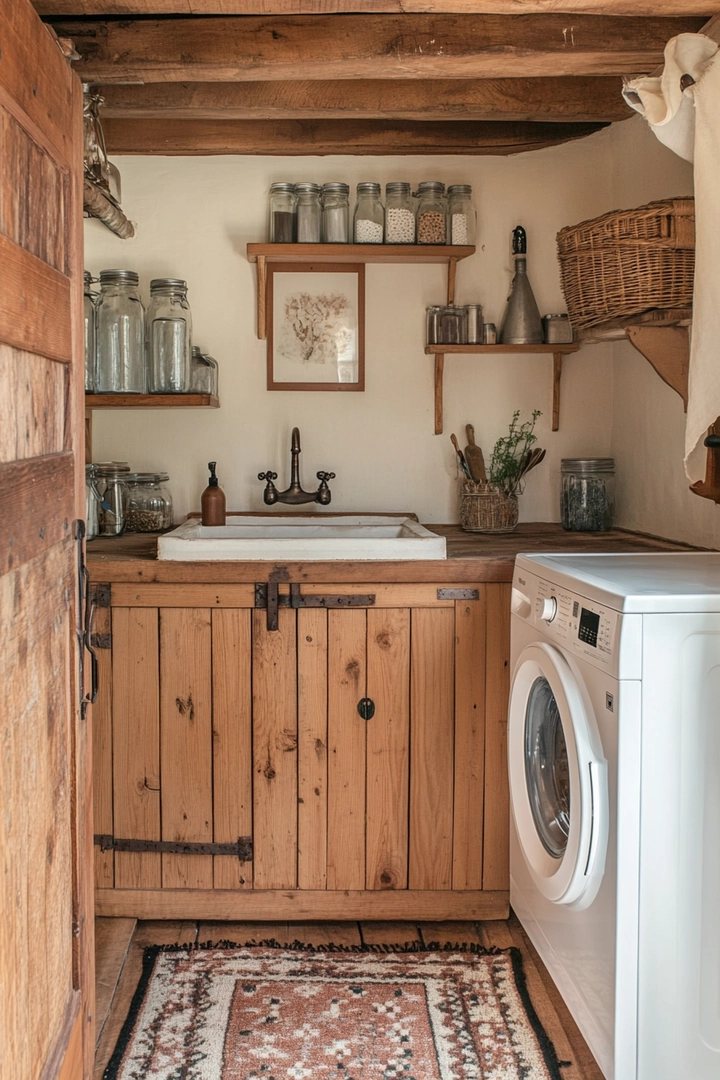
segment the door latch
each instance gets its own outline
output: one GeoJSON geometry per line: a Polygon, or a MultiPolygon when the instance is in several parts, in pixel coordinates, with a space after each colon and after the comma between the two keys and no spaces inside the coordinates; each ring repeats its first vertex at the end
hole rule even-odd
{"type": "Polygon", "coordinates": [[[337,609],[375,606],[376,594],[338,594],[302,595],[300,583],[291,584],[289,595],[279,595],[278,582],[255,583],[255,609],[267,609],[267,631],[278,631],[278,608],[287,607],[292,609],[311,608],[337,609]]]}

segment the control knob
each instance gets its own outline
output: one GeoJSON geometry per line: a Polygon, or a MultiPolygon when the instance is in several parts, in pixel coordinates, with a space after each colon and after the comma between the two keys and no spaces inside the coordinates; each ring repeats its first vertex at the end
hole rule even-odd
{"type": "Polygon", "coordinates": [[[555,596],[546,597],[542,602],[542,607],[540,613],[540,619],[548,623],[552,622],[555,618],[557,613],[557,600],[555,596]]]}

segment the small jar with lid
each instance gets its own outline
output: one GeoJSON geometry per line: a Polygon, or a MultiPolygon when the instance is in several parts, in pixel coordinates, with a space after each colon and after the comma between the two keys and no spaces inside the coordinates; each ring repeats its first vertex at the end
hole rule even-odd
{"type": "Polygon", "coordinates": [[[160,532],[171,528],[173,524],[172,499],[170,492],[164,485],[169,479],[168,473],[137,472],[127,474],[126,479],[128,490],[128,498],[125,522],[126,530],[134,532],[160,532]]]}
{"type": "Polygon", "coordinates": [[[448,187],[448,207],[449,243],[453,245],[471,245],[475,243],[477,216],[472,200],[472,186],[465,184],[456,184],[448,187]]]}
{"type": "Polygon", "coordinates": [[[204,353],[198,346],[192,346],[190,386],[191,393],[208,394],[216,397],[218,393],[218,367],[217,362],[212,356],[204,353]]]}
{"type": "Polygon", "coordinates": [[[298,243],[321,243],[321,220],[322,216],[321,195],[321,188],[318,184],[309,182],[295,183],[296,213],[296,237],[298,243]]]}
{"type": "Polygon", "coordinates": [[[569,531],[598,532],[611,530],[613,524],[615,497],[615,464],[613,458],[586,458],[582,459],[561,459],[561,521],[563,528],[569,531]]]}
{"type": "Polygon", "coordinates": [[[445,185],[438,181],[420,182],[417,193],[417,243],[439,245],[447,243],[447,202],[445,194],[445,185]]]}
{"type": "Polygon", "coordinates": [[[145,393],[146,387],[145,343],[145,313],[139,291],[139,278],[136,272],[112,269],[100,271],[101,290],[96,313],[96,346],[95,393],[145,393]]]}
{"type": "Polygon", "coordinates": [[[90,272],[84,271],[84,349],[85,371],[85,393],[93,393],[95,384],[96,344],[96,305],[97,295],[92,289],[92,278],[90,272]]]}
{"type": "Polygon", "coordinates": [[[86,538],[89,542],[99,535],[99,521],[101,497],[97,487],[97,468],[95,464],[90,463],[85,465],[86,489],[86,538]]]}
{"type": "Polygon", "coordinates": [[[334,182],[324,184],[322,190],[322,242],[327,243],[349,243],[349,186],[344,183],[334,182]]]}
{"type": "Polygon", "coordinates": [[[295,241],[296,218],[296,207],[295,184],[286,182],[278,182],[272,184],[270,188],[269,205],[269,243],[291,243],[295,241]]]}
{"type": "Polygon", "coordinates": [[[147,311],[148,388],[151,393],[183,393],[188,391],[190,382],[192,319],[187,297],[187,283],[180,279],[163,278],[152,280],[150,284],[151,299],[147,311]]]}
{"type": "Polygon", "coordinates": [[[465,344],[467,340],[467,313],[464,307],[450,305],[441,309],[439,321],[439,344],[465,344]]]}
{"type": "Polygon", "coordinates": [[[381,199],[381,187],[379,183],[371,182],[363,182],[357,184],[357,200],[354,215],[354,243],[382,243],[384,236],[384,210],[381,199]]]}
{"type": "Polygon", "coordinates": [[[440,343],[440,320],[443,309],[442,306],[433,305],[426,308],[426,344],[431,345],[440,343]]]}
{"type": "Polygon", "coordinates": [[[130,471],[128,463],[113,461],[95,464],[95,473],[97,489],[100,498],[99,517],[99,535],[112,536],[121,535],[124,530],[128,498],[127,478],[130,471]]]}
{"type": "Polygon", "coordinates": [[[410,184],[406,182],[390,182],[385,185],[385,243],[400,244],[414,244],[416,237],[415,203],[412,193],[410,184]]]}

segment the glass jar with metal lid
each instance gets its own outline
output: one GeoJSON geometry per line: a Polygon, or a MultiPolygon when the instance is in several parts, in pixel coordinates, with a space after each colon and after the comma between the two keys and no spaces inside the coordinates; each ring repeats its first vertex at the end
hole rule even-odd
{"type": "Polygon", "coordinates": [[[465,184],[459,184],[448,187],[448,207],[449,241],[452,245],[471,245],[475,243],[477,215],[472,200],[472,186],[465,184]]]}
{"type": "Polygon", "coordinates": [[[96,305],[97,295],[92,289],[92,277],[89,271],[84,271],[84,350],[85,372],[85,392],[90,393],[94,392],[95,380],[96,348],[96,305]]]}
{"type": "Polygon", "coordinates": [[[417,193],[417,244],[431,244],[438,245],[447,243],[447,202],[445,194],[445,185],[438,181],[420,182],[417,193]]]}
{"type": "Polygon", "coordinates": [[[362,182],[357,184],[357,200],[354,215],[354,223],[353,230],[355,243],[382,243],[384,236],[384,211],[381,199],[381,187],[379,183],[371,182],[362,182]]]}
{"type": "Polygon", "coordinates": [[[97,487],[96,475],[98,466],[90,463],[85,466],[86,488],[86,538],[89,542],[99,535],[99,520],[101,497],[97,487]]]}
{"type": "Polygon", "coordinates": [[[128,497],[127,478],[130,471],[127,462],[112,462],[96,463],[95,472],[97,490],[100,498],[99,517],[99,535],[116,536],[124,532],[128,497]]]}
{"type": "Polygon", "coordinates": [[[410,184],[406,182],[390,182],[385,185],[385,243],[402,244],[415,244],[416,235],[415,204],[410,184]]]}
{"type": "Polygon", "coordinates": [[[101,291],[96,314],[96,346],[95,393],[110,393],[121,392],[144,393],[146,389],[145,350],[145,313],[140,295],[138,274],[129,270],[101,270],[100,277],[101,291]]]}
{"type": "Polygon", "coordinates": [[[439,317],[439,344],[465,344],[467,340],[467,313],[464,307],[450,305],[442,308],[439,317]]]}
{"type": "Polygon", "coordinates": [[[321,239],[321,219],[322,215],[321,198],[321,188],[318,184],[309,182],[295,183],[296,211],[296,235],[298,243],[319,243],[321,239]]]}
{"type": "Polygon", "coordinates": [[[328,183],[323,185],[322,192],[322,242],[327,243],[349,243],[349,186],[344,183],[328,183]]]}
{"type": "Polygon", "coordinates": [[[270,206],[269,217],[269,243],[292,243],[295,239],[296,210],[295,187],[294,183],[278,182],[271,184],[269,202],[270,206]]]}
{"type": "Polygon", "coordinates": [[[581,459],[561,459],[561,521],[563,528],[569,531],[580,531],[593,532],[611,530],[613,523],[615,497],[614,458],[585,458],[581,459]]]}
{"type": "Polygon", "coordinates": [[[151,393],[183,393],[188,391],[190,382],[192,319],[187,297],[187,283],[180,279],[152,279],[150,286],[151,298],[147,312],[148,388],[151,393]]]}
{"type": "Polygon", "coordinates": [[[137,472],[127,474],[125,478],[128,488],[128,500],[126,513],[125,526],[128,531],[139,532],[158,532],[171,528],[173,523],[172,497],[169,491],[164,485],[169,479],[168,473],[137,472]]]}

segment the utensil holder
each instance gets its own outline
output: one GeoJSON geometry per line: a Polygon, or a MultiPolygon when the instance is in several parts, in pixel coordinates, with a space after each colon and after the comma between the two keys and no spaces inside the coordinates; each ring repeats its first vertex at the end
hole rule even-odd
{"type": "Polygon", "coordinates": [[[460,524],[464,531],[483,533],[510,533],[517,527],[519,514],[518,499],[516,495],[509,495],[486,484],[465,480],[462,484],[459,502],[460,524]]]}

